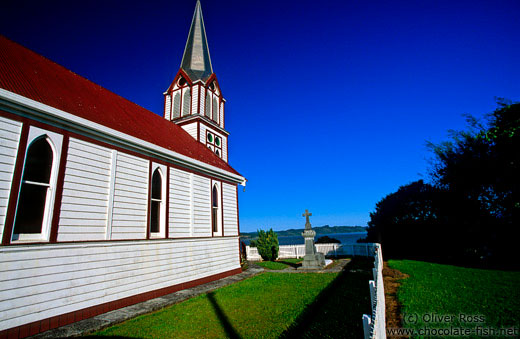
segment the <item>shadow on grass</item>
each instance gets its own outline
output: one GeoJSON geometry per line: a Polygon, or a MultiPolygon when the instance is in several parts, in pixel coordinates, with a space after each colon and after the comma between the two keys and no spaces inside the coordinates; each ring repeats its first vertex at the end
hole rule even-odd
{"type": "Polygon", "coordinates": [[[214,292],[211,292],[207,294],[207,295],[210,302],[215,311],[216,314],[225,332],[226,332],[227,338],[236,339],[237,339],[241,338],[234,328],[225,314],[215,299],[214,292]]]}
{"type": "Polygon", "coordinates": [[[294,268],[297,268],[303,265],[302,264],[301,262],[299,263],[290,262],[281,260],[277,260],[277,262],[290,266],[294,268]]]}
{"type": "Polygon", "coordinates": [[[330,283],[300,315],[296,320],[280,337],[285,338],[314,338],[318,337],[345,338],[363,338],[362,314],[371,314],[369,287],[368,281],[372,278],[373,259],[356,257],[343,270],[334,281],[330,283]]]}
{"type": "Polygon", "coordinates": [[[102,338],[119,339],[139,339],[141,338],[135,337],[117,336],[112,336],[98,335],[100,336],[94,335],[89,335],[87,336],[83,336],[80,338],[85,338],[98,339],[102,338]]]}

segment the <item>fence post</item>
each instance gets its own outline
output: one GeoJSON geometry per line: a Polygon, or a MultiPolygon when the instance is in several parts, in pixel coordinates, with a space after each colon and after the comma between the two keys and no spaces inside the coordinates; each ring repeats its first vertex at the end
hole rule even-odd
{"type": "Polygon", "coordinates": [[[373,280],[370,280],[369,283],[370,292],[371,300],[372,314],[374,314],[374,310],[376,306],[377,302],[377,297],[375,283],[373,280]]]}
{"type": "Polygon", "coordinates": [[[363,323],[364,337],[365,339],[369,339],[371,338],[370,333],[371,321],[372,323],[371,318],[369,315],[363,314],[362,319],[363,323]]]}

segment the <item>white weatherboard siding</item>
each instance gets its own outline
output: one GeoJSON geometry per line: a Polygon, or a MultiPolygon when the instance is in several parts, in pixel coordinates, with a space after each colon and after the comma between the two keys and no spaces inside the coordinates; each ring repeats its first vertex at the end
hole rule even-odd
{"type": "Polygon", "coordinates": [[[223,202],[224,224],[224,235],[227,236],[234,235],[238,235],[238,222],[237,207],[236,186],[225,183],[222,184],[223,202]]]}
{"type": "Polygon", "coordinates": [[[107,243],[60,244],[44,246],[35,245],[4,247],[0,248],[0,330],[6,329],[66,313],[127,297],[190,281],[239,268],[238,242],[236,237],[222,238],[163,240],[107,243]]]}
{"type": "Polygon", "coordinates": [[[204,145],[206,144],[207,130],[206,126],[204,124],[200,124],[200,142],[204,144],[204,145]]]}
{"type": "Polygon", "coordinates": [[[197,123],[190,123],[192,124],[188,124],[181,126],[181,127],[195,139],[197,139],[197,123]]]}
{"type": "Polygon", "coordinates": [[[222,137],[222,159],[227,162],[228,160],[227,143],[227,137],[222,137]]]}
{"type": "Polygon", "coordinates": [[[220,102],[219,119],[219,124],[223,129],[224,127],[224,102],[222,101],[220,102]]]}
{"type": "Polygon", "coordinates": [[[7,209],[11,186],[19,143],[22,125],[22,123],[17,121],[11,120],[6,118],[0,117],[0,239],[2,239],[7,209]]]}
{"type": "Polygon", "coordinates": [[[193,177],[193,213],[194,219],[193,232],[193,236],[197,237],[202,236],[211,236],[212,229],[211,228],[211,214],[210,216],[211,202],[210,179],[194,174],[193,177]]]}
{"type": "Polygon", "coordinates": [[[76,241],[99,240],[105,239],[107,215],[107,208],[109,197],[111,158],[111,150],[79,139],[70,138],[64,180],[62,200],[58,232],[58,241],[76,241]]]}
{"type": "Polygon", "coordinates": [[[116,166],[114,194],[112,218],[112,239],[142,239],[146,237],[148,198],[149,166],[149,161],[138,157],[118,152],[116,166]]]}
{"type": "Polygon", "coordinates": [[[191,236],[192,218],[192,199],[190,173],[174,168],[170,168],[169,215],[169,238],[182,237],[187,237],[191,236]]]}
{"type": "Polygon", "coordinates": [[[200,95],[200,111],[199,113],[204,116],[206,116],[206,100],[207,92],[208,92],[205,88],[201,87],[200,87],[201,94],[200,95]]]}

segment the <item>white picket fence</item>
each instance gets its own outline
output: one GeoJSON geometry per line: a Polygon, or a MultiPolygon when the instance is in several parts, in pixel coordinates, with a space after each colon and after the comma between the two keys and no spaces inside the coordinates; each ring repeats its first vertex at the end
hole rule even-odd
{"type": "Polygon", "coordinates": [[[374,280],[369,281],[372,310],[372,315],[368,315],[364,314],[362,317],[364,332],[364,339],[386,339],[385,307],[385,299],[382,269],[383,271],[383,261],[381,248],[380,244],[375,244],[374,263],[374,267],[373,272],[374,280]]]}
{"type": "MultiPolygon", "coordinates": [[[[376,244],[371,243],[345,244],[327,243],[329,244],[315,244],[317,252],[323,253],[326,257],[349,256],[373,256],[376,248],[376,244]]],[[[280,245],[278,259],[295,258],[301,258],[305,256],[305,244],[300,244],[298,245],[280,245]]],[[[247,255],[247,259],[253,261],[260,261],[261,259],[256,247],[246,246],[247,255]]]]}

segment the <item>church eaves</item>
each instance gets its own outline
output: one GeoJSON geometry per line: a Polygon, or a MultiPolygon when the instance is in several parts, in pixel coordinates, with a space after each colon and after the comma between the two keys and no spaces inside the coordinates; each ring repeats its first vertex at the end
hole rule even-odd
{"type": "Polygon", "coordinates": [[[181,69],[183,69],[193,82],[194,81],[199,80],[206,81],[213,73],[207,41],[200,0],[198,0],[196,4],[195,10],[185,48],[181,64],[181,69]]]}

